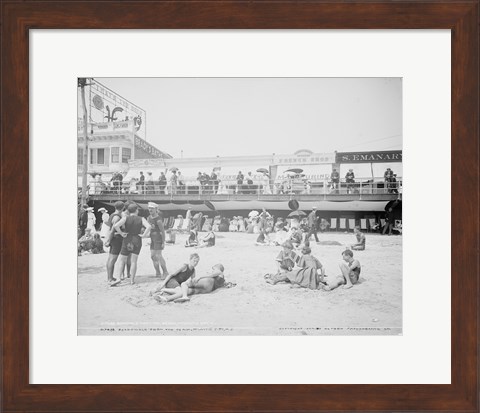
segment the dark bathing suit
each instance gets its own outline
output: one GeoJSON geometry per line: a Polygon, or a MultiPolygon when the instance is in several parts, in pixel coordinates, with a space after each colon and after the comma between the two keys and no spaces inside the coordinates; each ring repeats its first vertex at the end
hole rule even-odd
{"type": "Polygon", "coordinates": [[[163,250],[163,246],[164,242],[162,235],[163,222],[160,216],[153,217],[149,216],[147,220],[152,226],[150,235],[151,239],[150,250],[163,250]]]}
{"type": "Polygon", "coordinates": [[[183,270],[174,276],[167,282],[166,287],[169,288],[174,288],[178,287],[184,282],[188,280],[195,272],[195,268],[190,269],[190,268],[187,263],[186,265],[185,263],[183,270]]]}
{"type": "Polygon", "coordinates": [[[126,221],[124,226],[125,230],[128,234],[123,240],[121,255],[128,256],[130,253],[138,255],[140,252],[142,245],[142,241],[139,235],[143,226],[141,217],[134,215],[126,217],[126,221]]]}
{"type": "MultiPolygon", "coordinates": [[[[121,251],[123,242],[123,240],[122,235],[118,234],[114,229],[115,233],[110,242],[110,247],[109,254],[115,255],[119,255],[121,251]]],[[[116,212],[114,212],[109,218],[108,223],[107,221],[107,226],[111,228],[113,227],[113,219],[116,215],[119,219],[117,221],[117,222],[122,218],[120,213],[116,212]]]]}

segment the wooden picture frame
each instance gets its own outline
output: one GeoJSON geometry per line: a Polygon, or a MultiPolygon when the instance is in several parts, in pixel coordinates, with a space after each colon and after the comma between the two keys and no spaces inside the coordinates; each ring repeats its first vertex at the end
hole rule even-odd
{"type": "Polygon", "coordinates": [[[269,2],[251,1],[113,1],[105,2],[83,1],[26,1],[4,0],[1,5],[2,18],[1,141],[1,253],[2,412],[54,411],[68,412],[91,411],[332,411],[336,410],[377,411],[478,411],[478,330],[479,210],[478,206],[479,182],[479,5],[478,1],[403,1],[299,2],[291,0],[269,2]],[[452,255],[451,364],[452,376],[450,385],[121,385],[29,385],[29,249],[24,235],[29,233],[29,169],[24,166],[29,164],[29,29],[173,29],[450,29],[452,34],[452,225],[451,229],[452,255]]]}

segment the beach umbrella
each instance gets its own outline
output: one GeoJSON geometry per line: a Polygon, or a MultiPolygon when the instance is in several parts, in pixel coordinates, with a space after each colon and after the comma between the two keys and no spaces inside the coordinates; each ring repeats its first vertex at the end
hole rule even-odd
{"type": "Polygon", "coordinates": [[[255,210],[252,210],[248,215],[250,218],[255,217],[257,217],[259,214],[259,212],[255,210]]]}
{"type": "Polygon", "coordinates": [[[307,216],[308,215],[304,212],[300,210],[296,210],[298,211],[293,211],[286,217],[293,218],[298,218],[307,216]]]}
{"type": "Polygon", "coordinates": [[[262,173],[269,173],[269,171],[265,168],[259,168],[255,171],[257,172],[262,173]]]}
{"type": "Polygon", "coordinates": [[[299,174],[303,172],[303,169],[299,168],[292,168],[287,170],[286,169],[285,173],[289,172],[297,174],[299,174]]]}
{"type": "Polygon", "coordinates": [[[174,170],[175,172],[178,171],[178,168],[176,167],[173,167],[169,168],[169,171],[173,172],[174,170]]]}
{"type": "Polygon", "coordinates": [[[295,210],[297,211],[293,211],[286,217],[292,218],[298,217],[296,218],[298,218],[307,216],[308,215],[304,212],[300,210],[295,210]]]}

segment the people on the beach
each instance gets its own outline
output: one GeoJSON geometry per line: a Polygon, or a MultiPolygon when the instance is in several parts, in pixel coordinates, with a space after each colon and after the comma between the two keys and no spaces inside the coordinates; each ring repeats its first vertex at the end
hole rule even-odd
{"type": "Polygon", "coordinates": [[[268,277],[266,277],[266,282],[270,284],[274,285],[280,282],[290,282],[293,287],[299,287],[308,288],[314,290],[318,289],[323,286],[325,271],[324,267],[317,258],[311,255],[311,249],[308,247],[303,247],[302,252],[302,256],[298,262],[298,268],[292,268],[291,270],[279,272],[268,277]]]}
{"type": "Polygon", "coordinates": [[[86,211],[87,211],[88,216],[87,221],[87,228],[89,228],[90,229],[92,234],[93,234],[97,231],[95,230],[96,218],[94,212],[93,213],[94,209],[93,207],[87,207],[86,211]]]}
{"type": "MultiPolygon", "coordinates": [[[[130,204],[128,207],[129,216],[124,217],[113,226],[116,231],[123,237],[122,247],[120,253],[120,258],[119,262],[120,268],[120,273],[122,273],[127,262],[128,255],[131,254],[131,260],[130,283],[134,284],[136,275],[138,256],[142,247],[142,239],[150,236],[151,226],[145,218],[138,216],[138,206],[135,204],[130,204]],[[146,229],[142,234],[142,228],[146,229]],[[121,229],[123,225],[124,230],[121,229]]],[[[112,286],[118,284],[120,280],[111,283],[112,286]]]]}
{"type": "Polygon", "coordinates": [[[278,273],[290,271],[294,268],[295,264],[298,259],[298,255],[293,251],[294,248],[292,243],[290,241],[286,241],[282,246],[282,250],[279,253],[276,258],[277,270],[278,273]]]}
{"type": "Polygon", "coordinates": [[[361,265],[359,261],[353,258],[353,252],[350,250],[345,250],[342,254],[343,261],[339,265],[342,274],[334,278],[328,276],[327,286],[323,287],[324,290],[329,291],[334,289],[342,285],[344,289],[352,288],[354,284],[358,282],[361,269],[361,265]]]}
{"type": "Polygon", "coordinates": [[[366,244],[366,239],[365,234],[362,233],[359,226],[355,226],[354,229],[354,233],[356,237],[357,241],[357,243],[351,245],[351,250],[365,250],[366,244]]]}
{"type": "Polygon", "coordinates": [[[190,279],[181,284],[182,298],[181,296],[180,301],[187,301],[189,300],[188,296],[196,294],[207,294],[212,292],[217,289],[222,287],[225,285],[224,270],[224,266],[220,263],[213,266],[211,272],[206,274],[206,275],[190,279]]]}
{"type": "Polygon", "coordinates": [[[308,232],[306,236],[306,240],[310,240],[312,234],[314,235],[316,243],[320,241],[319,240],[317,233],[318,227],[317,229],[318,224],[317,207],[314,206],[309,214],[307,220],[308,218],[308,232]]]}
{"type": "Polygon", "coordinates": [[[202,248],[215,246],[216,238],[216,237],[213,231],[209,231],[205,236],[200,239],[196,248],[202,248]]]}
{"type": "Polygon", "coordinates": [[[88,213],[87,211],[88,205],[84,204],[84,206],[83,204],[79,213],[78,223],[79,231],[79,237],[81,237],[85,235],[85,231],[87,227],[88,221],[88,213]]]}
{"type": "Polygon", "coordinates": [[[110,229],[108,225],[109,215],[106,209],[102,207],[98,209],[98,212],[102,213],[102,222],[101,226],[100,235],[102,238],[106,239],[110,231],[110,229]]]}
{"type": "Polygon", "coordinates": [[[146,219],[151,226],[150,236],[151,240],[150,246],[152,262],[156,273],[156,277],[160,277],[165,278],[168,274],[166,262],[162,254],[162,252],[165,246],[165,231],[163,223],[163,214],[158,209],[158,205],[152,202],[148,202],[149,217],[146,219]]]}
{"type": "Polygon", "coordinates": [[[104,244],[101,238],[99,233],[95,233],[93,237],[93,244],[91,250],[92,253],[94,254],[98,254],[105,253],[104,248],[103,249],[104,244]]]}
{"type": "Polygon", "coordinates": [[[185,247],[194,247],[198,245],[198,233],[196,229],[194,228],[193,228],[189,231],[189,235],[185,243],[185,247]]]}
{"type": "MultiPolygon", "coordinates": [[[[109,228],[109,232],[106,238],[105,247],[110,247],[109,254],[106,265],[107,271],[107,281],[111,282],[115,281],[114,277],[114,267],[120,253],[123,241],[122,236],[115,231],[113,227],[116,223],[122,219],[122,214],[124,207],[124,203],[121,201],[117,201],[114,205],[115,211],[109,218],[107,225],[109,228]]],[[[128,273],[128,267],[127,270],[128,273]]]]}
{"type": "Polygon", "coordinates": [[[196,252],[190,255],[189,263],[183,265],[175,271],[167,276],[158,286],[153,292],[154,298],[158,301],[163,303],[173,301],[182,297],[186,300],[188,300],[187,294],[182,294],[181,285],[187,280],[195,278],[195,267],[198,265],[200,258],[196,252]],[[166,295],[156,294],[161,293],[166,295]]]}

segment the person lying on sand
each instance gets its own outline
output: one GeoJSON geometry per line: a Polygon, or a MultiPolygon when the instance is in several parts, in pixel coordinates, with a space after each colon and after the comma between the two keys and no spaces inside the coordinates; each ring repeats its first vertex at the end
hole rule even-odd
{"type": "Polygon", "coordinates": [[[366,238],[364,234],[360,231],[360,227],[355,225],[354,230],[354,235],[356,236],[357,242],[357,243],[350,246],[351,250],[365,250],[366,244],[366,238]]]}
{"type": "Polygon", "coordinates": [[[195,268],[198,264],[200,258],[198,254],[194,253],[190,255],[189,263],[185,264],[174,272],[168,275],[158,286],[152,293],[157,301],[164,302],[172,301],[183,296],[180,285],[190,279],[195,277],[195,268]],[[155,294],[161,292],[170,296],[168,297],[159,296],[155,294]]]}
{"type": "Polygon", "coordinates": [[[358,281],[361,270],[361,266],[359,261],[353,258],[353,252],[350,250],[345,250],[342,254],[343,261],[339,265],[342,274],[333,279],[328,281],[327,286],[322,289],[329,291],[334,289],[342,285],[344,289],[348,289],[353,287],[358,281]]]}
{"type": "Polygon", "coordinates": [[[176,302],[189,301],[188,295],[200,294],[205,294],[210,293],[219,288],[223,287],[225,283],[224,272],[224,266],[220,263],[213,266],[211,272],[206,275],[196,278],[197,279],[192,278],[181,284],[182,296],[176,302]]]}

